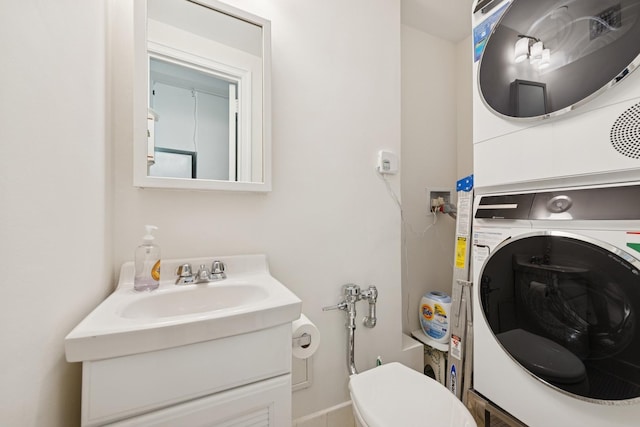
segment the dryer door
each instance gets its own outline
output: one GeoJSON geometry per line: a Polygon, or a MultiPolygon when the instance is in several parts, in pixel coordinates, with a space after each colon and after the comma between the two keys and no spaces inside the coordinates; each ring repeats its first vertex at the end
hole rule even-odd
{"type": "Polygon", "coordinates": [[[489,109],[500,117],[512,119],[540,118],[569,112],[615,85],[637,68],[640,61],[640,0],[583,0],[577,1],[543,0],[514,0],[493,28],[488,39],[476,40],[478,50],[485,46],[480,62],[477,83],[483,100],[489,109]]]}
{"type": "Polygon", "coordinates": [[[563,232],[548,231],[526,234],[507,241],[497,247],[486,261],[480,274],[479,287],[480,303],[486,321],[503,350],[524,369],[543,382],[566,393],[593,401],[622,401],[640,397],[640,262],[628,254],[606,243],[582,236],[563,232]]]}

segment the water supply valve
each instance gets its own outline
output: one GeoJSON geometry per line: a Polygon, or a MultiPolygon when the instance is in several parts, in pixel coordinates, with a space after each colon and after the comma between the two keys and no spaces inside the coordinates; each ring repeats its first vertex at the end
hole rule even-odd
{"type": "Polygon", "coordinates": [[[374,328],[377,322],[376,311],[376,305],[378,294],[377,288],[375,286],[371,286],[366,290],[361,290],[359,286],[354,284],[343,285],[343,290],[344,300],[335,305],[321,308],[323,311],[338,310],[346,311],[351,321],[352,317],[355,321],[356,311],[355,304],[360,300],[366,299],[369,304],[369,308],[368,315],[363,318],[363,326],[370,328],[374,328]]]}
{"type": "Polygon", "coordinates": [[[367,316],[363,320],[364,327],[373,328],[377,324],[376,313],[376,304],[378,293],[375,286],[371,286],[366,290],[362,291],[358,285],[352,284],[347,284],[342,287],[344,299],[336,305],[333,306],[323,307],[323,311],[335,310],[338,309],[346,312],[347,318],[347,322],[345,326],[347,330],[347,365],[350,375],[357,374],[357,370],[355,366],[355,355],[356,303],[360,300],[367,299],[369,303],[369,311],[367,316]]]}
{"type": "Polygon", "coordinates": [[[377,288],[374,286],[370,286],[367,290],[361,291],[360,295],[361,299],[367,299],[369,304],[369,308],[368,315],[364,317],[363,321],[363,325],[366,327],[371,328],[375,327],[377,322],[376,311],[376,305],[378,294],[377,288]]]}

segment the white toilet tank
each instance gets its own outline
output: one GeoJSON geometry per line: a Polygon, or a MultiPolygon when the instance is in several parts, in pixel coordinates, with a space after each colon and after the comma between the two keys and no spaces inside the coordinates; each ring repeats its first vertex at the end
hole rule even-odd
{"type": "Polygon", "coordinates": [[[423,426],[446,427],[478,427],[467,408],[445,387],[436,381],[395,361],[350,377],[349,387],[355,416],[358,425],[362,427],[414,427],[423,426]]]}

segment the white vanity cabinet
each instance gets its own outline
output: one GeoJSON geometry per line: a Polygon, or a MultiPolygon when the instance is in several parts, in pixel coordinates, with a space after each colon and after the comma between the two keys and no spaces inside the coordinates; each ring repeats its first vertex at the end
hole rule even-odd
{"type": "Polygon", "coordinates": [[[204,283],[176,286],[174,276],[163,280],[154,292],[135,292],[133,288],[134,269],[133,262],[123,264],[117,289],[75,327],[65,338],[65,351],[68,362],[83,362],[81,423],[83,427],[104,426],[158,426],[177,427],[220,426],[262,426],[289,427],[291,423],[292,322],[301,316],[301,300],[280,282],[270,275],[265,254],[163,260],[162,271],[175,271],[181,265],[212,265],[212,261],[226,265],[226,278],[204,283]]]}
{"type": "Polygon", "coordinates": [[[190,426],[291,426],[291,325],[287,323],[275,327],[209,341],[132,355],[83,362],[82,413],[82,426],[190,426]]]}

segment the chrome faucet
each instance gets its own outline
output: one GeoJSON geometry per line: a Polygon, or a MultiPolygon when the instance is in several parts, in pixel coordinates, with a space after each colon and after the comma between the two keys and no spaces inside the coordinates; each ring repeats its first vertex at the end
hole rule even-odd
{"type": "Polygon", "coordinates": [[[210,274],[208,269],[206,265],[202,264],[199,268],[196,274],[194,283],[198,284],[203,283],[208,283],[210,280],[210,274]]]}
{"type": "Polygon", "coordinates": [[[225,265],[222,261],[216,260],[212,264],[210,271],[205,264],[200,265],[199,269],[195,275],[193,275],[192,269],[190,264],[184,264],[178,267],[176,271],[177,278],[175,283],[176,285],[191,284],[199,284],[212,282],[222,280],[226,278],[225,265]]]}
{"type": "Polygon", "coordinates": [[[212,281],[221,280],[226,278],[225,270],[226,268],[225,264],[221,261],[217,260],[214,260],[212,264],[210,276],[210,280],[212,281]]]}
{"type": "Polygon", "coordinates": [[[373,328],[377,324],[376,311],[376,305],[378,294],[376,286],[371,286],[366,290],[362,291],[358,285],[352,284],[343,285],[343,290],[344,300],[333,306],[323,307],[323,311],[336,310],[341,310],[347,313],[348,320],[346,324],[347,332],[347,343],[348,347],[347,358],[347,364],[350,375],[357,374],[357,370],[355,366],[355,341],[356,317],[356,303],[362,299],[367,299],[369,303],[369,313],[363,320],[364,327],[373,328]]]}
{"type": "Polygon", "coordinates": [[[187,263],[180,266],[176,269],[176,275],[178,276],[175,283],[177,285],[189,284],[194,283],[194,277],[193,277],[191,265],[187,263]]]}

